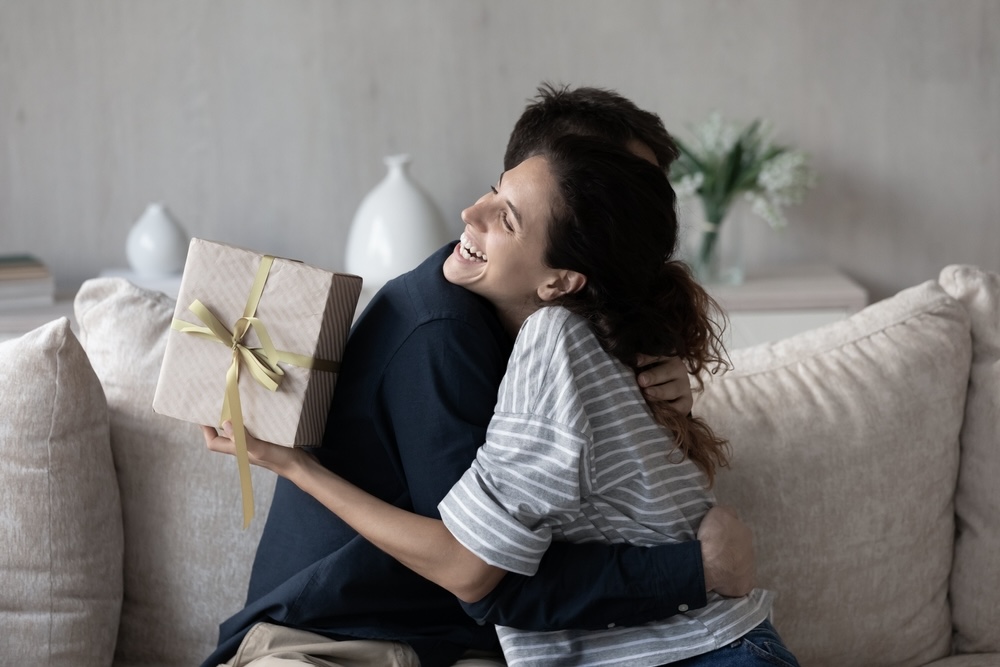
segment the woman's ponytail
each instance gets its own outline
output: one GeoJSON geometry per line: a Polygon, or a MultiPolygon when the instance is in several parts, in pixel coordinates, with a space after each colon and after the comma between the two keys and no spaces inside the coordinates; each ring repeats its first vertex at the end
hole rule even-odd
{"type": "MultiPolygon", "coordinates": [[[[633,369],[639,353],[680,357],[695,378],[707,369],[713,372],[727,364],[721,338],[724,317],[716,302],[694,279],[685,263],[670,259],[678,240],[674,194],[662,170],[618,147],[585,137],[567,136],[556,141],[545,153],[557,179],[564,206],[550,225],[546,261],[549,266],[574,270],[588,276],[584,289],[559,299],[558,303],[588,320],[605,350],[633,369]]],[[[705,422],[690,415],[677,414],[666,402],[650,405],[657,421],[673,433],[677,450],[698,465],[713,483],[716,469],[728,463],[728,441],[718,437],[705,422]]]]}
{"type": "MultiPolygon", "coordinates": [[[[698,381],[704,371],[716,372],[728,364],[721,338],[724,327],[724,315],[712,297],[695,281],[686,265],[677,261],[668,261],[664,265],[658,285],[658,310],[663,313],[674,313],[679,315],[672,324],[678,328],[677,339],[683,341],[674,354],[683,359],[691,375],[698,381]]],[[[692,415],[681,415],[665,403],[650,405],[657,420],[674,434],[677,449],[694,462],[706,473],[710,487],[714,481],[716,468],[728,466],[729,449],[727,440],[718,437],[705,421],[692,415]]],[[[669,329],[672,323],[663,323],[669,329]]]]}

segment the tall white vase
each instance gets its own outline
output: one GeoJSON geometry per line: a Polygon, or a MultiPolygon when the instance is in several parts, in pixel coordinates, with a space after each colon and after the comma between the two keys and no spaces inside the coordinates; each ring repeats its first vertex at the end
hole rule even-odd
{"type": "Polygon", "coordinates": [[[394,155],[383,158],[389,172],[363,199],[354,217],[347,240],[346,270],[365,279],[359,309],[389,280],[415,267],[450,239],[450,235],[440,211],[430,198],[408,173],[409,155],[394,155]]]}
{"type": "Polygon", "coordinates": [[[187,234],[165,206],[159,203],[153,203],[148,205],[144,212],[131,229],[126,240],[126,254],[129,265],[135,273],[145,277],[159,277],[180,274],[184,267],[190,239],[187,234]]]}

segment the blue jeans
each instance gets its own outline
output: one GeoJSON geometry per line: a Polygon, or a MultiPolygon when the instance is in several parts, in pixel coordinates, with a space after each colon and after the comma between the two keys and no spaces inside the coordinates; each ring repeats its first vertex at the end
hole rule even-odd
{"type": "Polygon", "coordinates": [[[725,647],[671,664],[670,667],[799,667],[798,661],[785,646],[777,632],[768,620],[766,620],[742,637],[725,647]]]}

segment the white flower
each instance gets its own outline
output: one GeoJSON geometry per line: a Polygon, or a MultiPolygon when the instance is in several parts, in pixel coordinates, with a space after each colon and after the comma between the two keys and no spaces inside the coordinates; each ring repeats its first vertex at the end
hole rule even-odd
{"type": "Polygon", "coordinates": [[[740,130],[736,125],[725,120],[719,112],[713,112],[704,122],[693,128],[693,132],[700,147],[705,154],[720,156],[728,154],[735,145],[740,135],[740,130]]]}
{"type": "Polygon", "coordinates": [[[757,182],[773,203],[782,207],[801,202],[806,192],[813,184],[812,175],[808,168],[806,154],[796,151],[786,151],[766,162],[762,167],[757,178],[757,182]]]}
{"type": "Polygon", "coordinates": [[[685,175],[674,185],[674,189],[677,199],[684,199],[693,197],[704,182],[704,174],[700,173],[685,175]]]}
{"type": "Polygon", "coordinates": [[[753,213],[763,219],[774,229],[781,229],[787,226],[787,220],[782,211],[780,205],[766,196],[752,191],[746,194],[746,198],[751,202],[751,209],[753,213]]]}

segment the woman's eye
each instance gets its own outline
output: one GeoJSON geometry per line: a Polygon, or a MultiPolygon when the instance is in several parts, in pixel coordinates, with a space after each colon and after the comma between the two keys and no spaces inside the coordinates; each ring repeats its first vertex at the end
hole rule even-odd
{"type": "MultiPolygon", "coordinates": [[[[514,232],[513,226],[508,219],[506,211],[501,211],[501,221],[506,230],[510,232],[514,232]]],[[[499,195],[497,188],[491,185],[490,188],[491,192],[495,195],[499,195]]]]}

